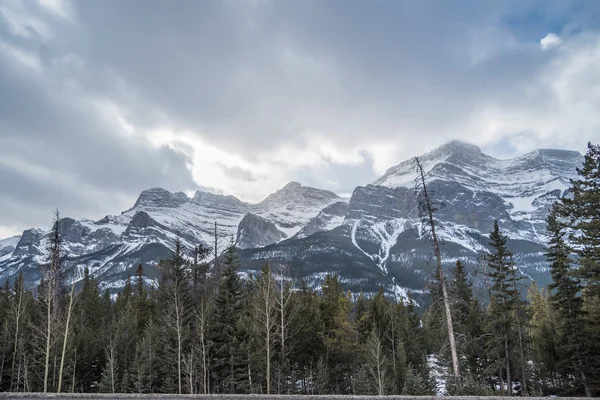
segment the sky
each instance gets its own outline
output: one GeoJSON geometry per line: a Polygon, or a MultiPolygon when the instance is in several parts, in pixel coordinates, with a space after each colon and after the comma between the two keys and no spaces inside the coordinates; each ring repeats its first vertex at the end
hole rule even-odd
{"type": "Polygon", "coordinates": [[[493,1],[215,0],[124,0],[81,1],[55,0],[0,0],[0,239],[33,227],[49,228],[54,208],[73,218],[98,218],[130,208],[141,191],[154,186],[189,193],[204,187],[255,202],[292,181],[345,194],[376,179],[391,166],[456,138],[479,145],[486,153],[505,159],[540,147],[584,150],[588,141],[600,143],[600,1],[493,1]]]}

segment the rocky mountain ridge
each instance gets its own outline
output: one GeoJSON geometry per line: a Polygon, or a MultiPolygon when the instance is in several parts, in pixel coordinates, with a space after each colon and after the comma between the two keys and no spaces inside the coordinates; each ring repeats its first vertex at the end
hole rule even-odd
{"type": "MultiPolygon", "coordinates": [[[[293,181],[258,204],[246,203],[234,197],[199,190],[191,198],[183,193],[172,193],[160,188],[143,191],[132,208],[117,216],[107,216],[97,221],[63,218],[61,222],[70,272],[86,267],[101,280],[103,287],[116,291],[140,262],[145,265],[148,283],[158,278],[154,266],[159,258],[167,256],[175,238],[179,235],[186,247],[202,244],[212,245],[215,225],[222,247],[234,236],[241,258],[243,271],[249,273],[259,269],[266,260],[288,264],[290,274],[318,288],[326,273],[338,273],[342,282],[349,290],[371,292],[382,286],[395,295],[418,294],[424,290],[433,266],[430,242],[423,236],[413,186],[416,177],[413,160],[407,160],[389,169],[372,184],[357,187],[348,200],[328,191],[307,187],[293,181]]],[[[515,259],[523,273],[543,283],[549,279],[543,255],[545,220],[548,206],[557,198],[564,195],[583,158],[579,152],[559,150],[537,150],[510,160],[499,160],[485,154],[476,146],[454,140],[420,157],[436,200],[441,206],[436,214],[444,259],[449,264],[460,258],[475,270],[480,254],[487,249],[487,236],[497,218],[503,231],[509,235],[515,259]]],[[[31,228],[17,238],[10,238],[0,241],[0,280],[11,279],[22,271],[32,286],[39,278],[39,265],[43,259],[47,232],[31,228]]]]}

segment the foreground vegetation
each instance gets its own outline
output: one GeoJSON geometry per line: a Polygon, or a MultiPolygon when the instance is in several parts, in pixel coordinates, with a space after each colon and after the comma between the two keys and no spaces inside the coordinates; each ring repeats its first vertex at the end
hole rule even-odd
{"type": "MultiPolygon", "coordinates": [[[[183,249],[177,241],[171,257],[159,263],[161,278],[156,288],[144,285],[142,265],[113,302],[86,270],[79,290],[75,290],[72,277],[63,277],[62,240],[56,215],[42,282],[35,292],[25,289],[22,277],[0,290],[0,390],[16,392],[198,393],[371,394],[433,395],[440,390],[457,395],[511,395],[515,391],[529,395],[596,395],[600,387],[600,147],[590,145],[578,180],[572,181],[572,195],[555,203],[547,222],[549,243],[547,251],[553,282],[548,291],[532,284],[522,296],[525,281],[514,264],[507,239],[496,226],[490,237],[492,252],[484,256],[481,271],[487,295],[482,300],[474,296],[470,274],[459,260],[450,272],[437,268],[430,285],[431,305],[419,314],[412,299],[396,301],[385,296],[383,289],[373,296],[346,294],[336,275],[326,275],[320,292],[286,277],[293,275],[281,264],[267,264],[258,275],[243,281],[238,272],[239,265],[233,244],[211,265],[205,262],[209,252],[207,248],[183,249]]],[[[428,220],[435,240],[435,228],[432,217],[428,220]]],[[[424,177],[421,192],[428,201],[424,177]]]]}

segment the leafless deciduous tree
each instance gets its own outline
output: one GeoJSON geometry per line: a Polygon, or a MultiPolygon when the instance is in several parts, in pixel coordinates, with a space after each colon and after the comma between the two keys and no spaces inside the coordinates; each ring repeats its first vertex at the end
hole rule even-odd
{"type": "Polygon", "coordinates": [[[268,263],[263,268],[257,284],[253,306],[255,326],[255,330],[263,344],[265,357],[265,368],[266,390],[267,395],[271,393],[271,365],[272,353],[274,342],[274,336],[277,319],[276,298],[277,300],[278,289],[272,275],[271,267],[268,263]]]}
{"type": "Polygon", "coordinates": [[[69,334],[71,327],[70,321],[74,302],[75,294],[74,287],[75,289],[75,280],[73,279],[71,286],[71,290],[70,294],[69,303],[67,310],[67,318],[66,318],[61,357],[59,372],[59,376],[58,383],[57,392],[61,393],[62,386],[64,365],[67,349],[69,334]]]}

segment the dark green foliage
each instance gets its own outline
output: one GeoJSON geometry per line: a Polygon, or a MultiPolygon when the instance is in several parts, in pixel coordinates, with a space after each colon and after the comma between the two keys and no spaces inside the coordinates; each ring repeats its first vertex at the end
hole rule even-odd
{"type": "Polygon", "coordinates": [[[546,363],[543,368],[550,370],[557,369],[560,373],[561,378],[560,387],[578,386],[582,385],[582,364],[585,360],[584,347],[585,340],[583,304],[580,294],[581,288],[581,280],[575,268],[571,257],[572,251],[567,241],[566,224],[561,222],[560,217],[566,210],[559,203],[551,211],[547,220],[547,228],[549,236],[548,247],[546,253],[547,258],[550,263],[552,282],[549,286],[551,290],[549,300],[560,322],[557,327],[557,343],[556,366],[551,366],[546,363]]]}
{"type": "MultiPolygon", "coordinates": [[[[600,146],[588,143],[588,150],[585,156],[583,166],[577,169],[579,177],[571,181],[571,196],[561,200],[556,214],[564,218],[564,223],[569,232],[568,238],[561,232],[561,241],[567,241],[574,254],[573,264],[577,265],[576,272],[557,264],[554,284],[558,294],[560,286],[563,293],[561,303],[566,303],[568,297],[566,293],[574,291],[576,286],[582,300],[576,300],[571,307],[575,310],[575,315],[580,315],[579,310],[583,311],[583,331],[579,316],[570,318],[570,322],[564,328],[565,333],[577,330],[585,335],[586,340],[580,345],[571,344],[566,351],[571,354],[568,361],[571,365],[575,357],[580,359],[579,375],[587,396],[600,391],[600,320],[600,206],[600,146]],[[580,310],[577,301],[582,301],[580,310]],[[579,352],[578,356],[572,355],[579,352]]],[[[560,252],[564,247],[555,251],[556,263],[569,264],[560,252]]],[[[562,309],[570,306],[563,304],[562,309]]]]}
{"type": "Polygon", "coordinates": [[[457,346],[461,361],[461,367],[464,383],[462,389],[466,390],[470,387],[473,394],[477,394],[476,388],[482,385],[485,380],[484,368],[485,356],[484,325],[483,327],[484,313],[480,303],[474,296],[472,287],[467,270],[461,262],[457,261],[453,270],[449,288],[451,307],[453,311],[453,320],[457,342],[457,346]]]}
{"type": "Polygon", "coordinates": [[[512,259],[512,254],[508,248],[506,235],[502,234],[496,221],[493,230],[490,235],[490,245],[492,252],[485,257],[487,267],[486,274],[490,284],[490,314],[488,319],[486,347],[487,357],[491,362],[488,366],[488,372],[497,371],[499,375],[504,374],[508,395],[512,393],[513,376],[516,370],[515,359],[513,355],[517,341],[517,332],[519,320],[522,316],[519,312],[521,301],[517,285],[517,271],[512,259]]]}
{"type": "Polygon", "coordinates": [[[238,274],[239,262],[234,248],[231,244],[227,249],[221,266],[223,270],[215,300],[215,310],[212,316],[211,330],[212,334],[211,339],[212,357],[213,363],[212,374],[213,386],[215,390],[221,393],[235,393],[246,377],[247,362],[246,364],[247,353],[244,347],[244,339],[242,335],[243,297],[244,293],[242,283],[238,274]]]}
{"type": "MultiPolygon", "coordinates": [[[[490,236],[491,251],[482,267],[487,300],[474,296],[471,274],[459,260],[448,273],[448,294],[461,370],[461,380],[449,379],[451,368],[439,282],[434,274],[430,285],[431,305],[418,307],[411,297],[395,300],[382,289],[375,293],[361,293],[356,297],[345,291],[336,275],[327,275],[319,289],[300,281],[297,285],[273,275],[276,292],[283,285],[286,302],[283,313],[286,329],[285,345],[279,340],[281,314],[274,303],[270,375],[271,393],[374,395],[381,394],[434,395],[438,389],[433,378],[445,380],[446,394],[481,396],[499,394],[497,389],[512,380],[528,383],[528,395],[590,395],[599,385],[600,302],[597,265],[598,237],[597,233],[598,147],[591,146],[579,179],[573,182],[573,199],[560,201],[547,220],[549,241],[546,253],[553,279],[548,291],[533,284],[525,304],[518,269],[510,254],[520,242],[507,240],[496,225],[490,236]]],[[[156,275],[145,276],[141,263],[119,293],[112,298],[107,288],[103,292],[88,269],[78,284],[65,363],[64,392],[193,393],[266,393],[265,340],[256,331],[257,280],[242,280],[236,250],[232,243],[220,259],[218,269],[204,262],[209,252],[203,247],[187,249],[177,240],[170,257],[159,262],[160,278],[157,285],[148,285],[156,275]]],[[[53,299],[54,328],[51,346],[48,389],[56,388],[67,292],[52,290],[48,280],[55,279],[55,288],[62,288],[63,280],[46,275],[36,294],[24,289],[21,278],[0,288],[0,391],[42,391],[44,372],[43,334],[47,312],[47,299],[53,299]]],[[[292,261],[288,277],[297,272],[292,261]]],[[[314,238],[327,238],[327,231],[314,238]]]]}

